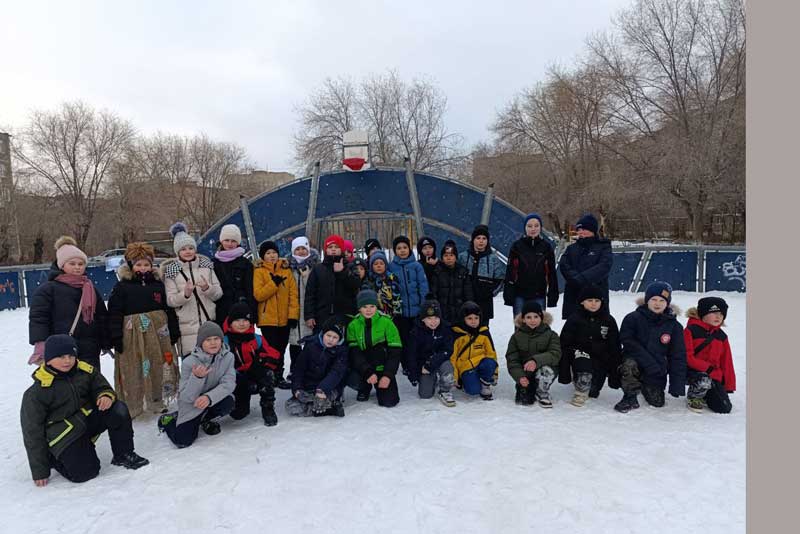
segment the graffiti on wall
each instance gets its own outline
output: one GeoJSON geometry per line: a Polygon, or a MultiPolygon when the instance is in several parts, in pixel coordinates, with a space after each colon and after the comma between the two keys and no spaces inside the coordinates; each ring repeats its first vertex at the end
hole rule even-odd
{"type": "Polygon", "coordinates": [[[8,280],[0,284],[0,294],[7,294],[5,293],[16,294],[16,287],[13,281],[8,280]]]}
{"type": "Polygon", "coordinates": [[[737,282],[741,284],[741,289],[742,291],[746,290],[746,255],[738,255],[735,260],[722,263],[722,275],[726,281],[737,282]]]}

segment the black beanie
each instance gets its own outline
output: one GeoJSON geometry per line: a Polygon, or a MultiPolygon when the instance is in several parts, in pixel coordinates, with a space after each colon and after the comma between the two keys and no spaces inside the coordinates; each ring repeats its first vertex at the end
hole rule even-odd
{"type": "Polygon", "coordinates": [[[457,257],[458,255],[458,251],[456,243],[452,240],[446,240],[441,250],[441,256],[443,256],[446,252],[450,252],[457,257]]]}
{"type": "Polygon", "coordinates": [[[668,282],[654,281],[647,286],[645,292],[645,304],[652,298],[656,296],[660,297],[666,300],[669,305],[671,302],[673,288],[668,282]]]}
{"type": "Polygon", "coordinates": [[[602,301],[604,298],[604,292],[592,284],[587,286],[583,287],[579,294],[577,302],[580,303],[588,299],[597,299],[602,301]]]}
{"type": "Polygon", "coordinates": [[[417,247],[417,251],[420,258],[423,258],[422,249],[424,246],[429,245],[433,247],[433,257],[436,258],[436,245],[435,241],[431,238],[426,236],[424,236],[418,240],[417,247]]]}
{"type": "Polygon", "coordinates": [[[47,362],[54,358],[66,355],[78,356],[77,351],[77,346],[74,338],[67,334],[56,334],[48,337],[45,344],[44,361],[47,362]]]}
{"type": "Polygon", "coordinates": [[[702,319],[706,314],[716,312],[721,312],[724,320],[727,316],[728,306],[724,299],[717,297],[705,297],[700,299],[699,299],[697,308],[699,317],[702,319]]]}
{"type": "Polygon", "coordinates": [[[261,243],[259,247],[259,259],[263,259],[265,253],[270,250],[273,250],[280,254],[280,252],[275,242],[267,240],[261,243]]]}
{"type": "Polygon", "coordinates": [[[528,300],[524,302],[522,309],[521,314],[523,318],[529,313],[534,313],[538,315],[543,319],[544,313],[542,308],[540,304],[535,300],[528,300]]]}
{"type": "Polygon", "coordinates": [[[576,230],[583,229],[590,231],[595,234],[599,233],[598,232],[599,226],[597,219],[591,214],[587,213],[580,218],[575,225],[576,230]]]}
{"type": "Polygon", "coordinates": [[[344,338],[344,330],[338,320],[336,316],[332,316],[327,319],[323,324],[320,331],[323,335],[329,331],[333,331],[339,336],[339,340],[342,341],[344,338]]]}
{"type": "Polygon", "coordinates": [[[364,249],[367,256],[369,256],[371,250],[376,249],[382,250],[383,248],[380,242],[375,238],[370,238],[365,241],[364,249]]]}
{"type": "Polygon", "coordinates": [[[394,238],[392,248],[393,246],[393,251],[396,252],[397,245],[400,243],[405,243],[411,250],[411,245],[410,241],[408,237],[403,235],[401,235],[394,238]]]}
{"type": "Polygon", "coordinates": [[[465,301],[460,308],[460,316],[463,318],[473,314],[480,316],[482,315],[480,306],[476,303],[472,301],[465,301]]]}
{"type": "Polygon", "coordinates": [[[245,302],[237,302],[230,308],[228,316],[228,322],[229,324],[236,320],[243,319],[253,322],[252,311],[249,305],[245,302]]]}
{"type": "Polygon", "coordinates": [[[442,314],[441,307],[440,303],[434,299],[429,299],[424,301],[420,309],[420,318],[433,317],[437,317],[441,318],[442,314]]]}
{"type": "Polygon", "coordinates": [[[475,227],[472,233],[471,242],[478,236],[483,235],[488,239],[490,238],[489,229],[487,225],[480,224],[475,227]]]}

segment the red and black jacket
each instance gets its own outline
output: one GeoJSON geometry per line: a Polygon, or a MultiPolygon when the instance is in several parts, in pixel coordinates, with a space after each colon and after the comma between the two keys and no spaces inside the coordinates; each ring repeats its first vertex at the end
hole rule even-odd
{"type": "Polygon", "coordinates": [[[686,348],[687,364],[690,369],[701,372],[707,372],[711,379],[723,384],[727,392],[735,391],[736,381],[731,350],[727,336],[720,327],[716,327],[704,322],[698,317],[690,317],[684,332],[684,337],[686,348]],[[697,352],[698,347],[702,350],[697,352]]]}
{"type": "Polygon", "coordinates": [[[254,362],[272,370],[277,370],[280,360],[280,353],[272,347],[259,335],[255,333],[255,327],[251,324],[250,328],[244,333],[235,333],[230,329],[227,317],[223,324],[223,331],[225,335],[224,342],[233,354],[236,372],[246,372],[250,369],[254,362]]]}

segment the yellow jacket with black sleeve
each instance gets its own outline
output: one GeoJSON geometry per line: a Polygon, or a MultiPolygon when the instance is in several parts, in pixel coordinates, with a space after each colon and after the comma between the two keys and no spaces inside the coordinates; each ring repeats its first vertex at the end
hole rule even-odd
{"type": "Polygon", "coordinates": [[[20,418],[24,442],[33,479],[36,480],[48,478],[50,474],[50,463],[48,453],[52,453],[56,458],[70,445],[85,433],[87,426],[87,417],[96,407],[97,400],[103,395],[116,400],[115,392],[98,369],[85,362],[78,360],[75,365],[69,372],[61,373],[43,363],[33,374],[34,384],[27,389],[23,395],[20,418]]]}
{"type": "MultiPolygon", "coordinates": [[[[454,369],[454,377],[457,384],[462,374],[476,368],[484,358],[490,358],[497,361],[497,356],[488,327],[484,325],[477,328],[472,328],[460,324],[453,327],[454,342],[453,351],[450,359],[454,369]]],[[[499,370],[495,369],[495,381],[499,370]]]]}

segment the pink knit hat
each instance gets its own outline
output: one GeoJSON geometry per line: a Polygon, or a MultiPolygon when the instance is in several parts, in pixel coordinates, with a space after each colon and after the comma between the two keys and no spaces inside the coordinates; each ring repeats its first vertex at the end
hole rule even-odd
{"type": "Polygon", "coordinates": [[[63,269],[64,266],[69,260],[77,258],[82,259],[84,263],[88,263],[88,259],[85,253],[78,248],[76,242],[72,237],[66,236],[62,236],[57,239],[54,246],[56,250],[56,262],[59,269],[63,269]]]}

